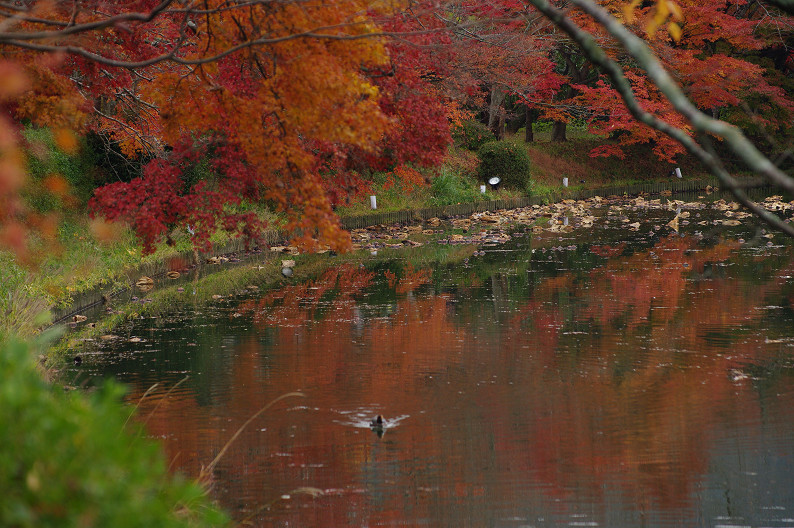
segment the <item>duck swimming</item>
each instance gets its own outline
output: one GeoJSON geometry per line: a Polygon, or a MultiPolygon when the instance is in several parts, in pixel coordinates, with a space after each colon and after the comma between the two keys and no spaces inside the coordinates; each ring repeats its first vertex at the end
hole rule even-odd
{"type": "Polygon", "coordinates": [[[371,430],[374,432],[381,438],[384,433],[384,421],[382,415],[377,415],[377,417],[371,420],[370,425],[371,430]]]}

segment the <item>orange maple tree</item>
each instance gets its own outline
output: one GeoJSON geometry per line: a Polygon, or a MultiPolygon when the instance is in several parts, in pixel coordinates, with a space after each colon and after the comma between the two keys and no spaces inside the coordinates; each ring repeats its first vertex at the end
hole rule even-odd
{"type": "MultiPolygon", "coordinates": [[[[560,113],[546,102],[562,82],[551,70],[550,48],[568,41],[529,6],[540,7],[541,0],[459,4],[362,0],[278,2],[208,0],[194,4],[149,0],[115,3],[31,1],[0,8],[0,97],[5,127],[0,142],[0,235],[6,245],[23,248],[27,225],[52,234],[55,220],[26,210],[18,196],[24,184],[23,157],[19,148],[19,127],[29,123],[52,128],[61,149],[75,149],[75,132],[93,131],[115,143],[125,155],[143,160],[142,170],[134,178],[99,188],[89,206],[97,216],[130,222],[148,252],[175,228],[190,228],[195,246],[208,246],[209,235],[219,229],[254,240],[265,226],[247,204],[264,200],[287,216],[285,228],[305,247],[349,248],[350,242],[333,211],[333,204],[366,189],[365,169],[386,170],[413,185],[421,182],[411,165],[437,166],[450,142],[449,126],[467,103],[480,111],[489,91],[492,105],[507,93],[518,95],[525,104],[560,113]],[[191,178],[200,163],[209,168],[210,177],[191,178]]],[[[776,78],[749,59],[751,53],[779,51],[780,32],[768,32],[769,22],[741,4],[660,1],[641,3],[612,0],[601,2],[637,34],[644,36],[697,105],[738,120],[737,107],[751,104],[755,127],[784,130],[793,107],[776,78]]],[[[575,84],[578,104],[587,106],[595,130],[618,135],[621,144],[652,143],[659,156],[669,159],[682,149],[673,140],[641,125],[618,105],[615,91],[600,83],[575,84]]],[[[687,119],[675,111],[646,75],[614,47],[607,54],[623,65],[641,106],[679,130],[688,131],[687,119]]],[[[613,32],[599,21],[570,10],[568,14],[605,43],[613,32]]],[[[64,194],[64,182],[55,175],[46,188],[64,194]]],[[[778,70],[783,72],[790,62],[787,56],[778,70]]],[[[620,153],[615,147],[595,154],[620,153]]]]}

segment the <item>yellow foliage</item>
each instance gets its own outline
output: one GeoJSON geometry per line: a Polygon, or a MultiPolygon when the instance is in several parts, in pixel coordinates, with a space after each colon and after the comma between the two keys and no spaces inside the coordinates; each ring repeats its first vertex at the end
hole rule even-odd
{"type": "Polygon", "coordinates": [[[682,30],[680,26],[675,22],[668,23],[668,31],[670,35],[676,42],[680,41],[682,34],[682,30]]]}
{"type": "Polygon", "coordinates": [[[660,27],[669,20],[673,20],[668,25],[668,32],[673,39],[677,41],[681,39],[682,30],[678,22],[683,22],[684,18],[682,8],[673,0],[657,0],[652,15],[646,24],[645,30],[648,35],[653,37],[659,27],[660,27]]]}

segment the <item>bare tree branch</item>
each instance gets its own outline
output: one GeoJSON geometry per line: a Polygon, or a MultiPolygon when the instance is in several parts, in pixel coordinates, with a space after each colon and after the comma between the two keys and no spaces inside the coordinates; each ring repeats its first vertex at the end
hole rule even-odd
{"type": "Polygon", "coordinates": [[[148,22],[152,20],[162,13],[174,0],[165,0],[148,13],[125,13],[109,17],[101,20],[79,24],[67,25],[62,29],[50,31],[22,32],[0,32],[0,43],[13,43],[31,40],[58,39],[81,33],[99,30],[122,23],[129,22],[148,22]]]}

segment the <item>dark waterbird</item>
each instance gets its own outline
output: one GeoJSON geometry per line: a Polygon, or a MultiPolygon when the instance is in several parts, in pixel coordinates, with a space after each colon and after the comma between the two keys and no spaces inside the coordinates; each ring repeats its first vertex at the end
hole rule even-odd
{"type": "Polygon", "coordinates": [[[372,419],[370,423],[371,430],[376,433],[380,437],[382,437],[384,430],[384,421],[382,415],[377,415],[377,417],[372,419]]]}

